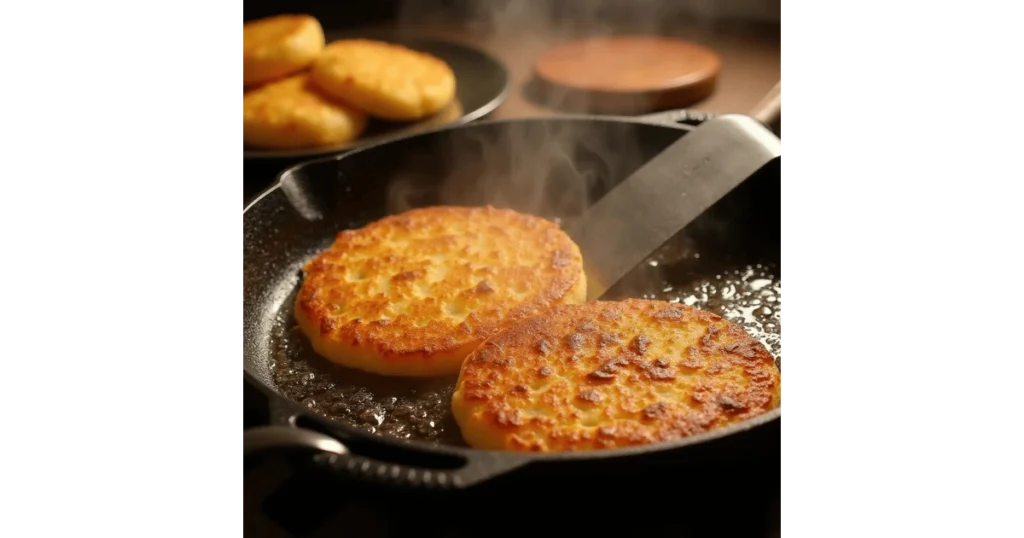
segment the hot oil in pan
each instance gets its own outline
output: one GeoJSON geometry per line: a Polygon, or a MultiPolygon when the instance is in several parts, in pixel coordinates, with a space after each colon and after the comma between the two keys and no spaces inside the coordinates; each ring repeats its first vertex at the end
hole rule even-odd
{"type": "MultiPolygon", "coordinates": [[[[464,445],[450,411],[450,399],[455,378],[427,379],[389,378],[367,374],[335,365],[317,356],[308,341],[295,324],[293,310],[296,288],[278,314],[273,332],[275,360],[271,366],[276,384],[286,396],[307,406],[311,412],[352,424],[372,433],[436,444],[464,445]]],[[[743,326],[749,334],[762,341],[777,361],[781,361],[781,286],[777,263],[736,264],[726,259],[715,259],[687,249],[673,253],[672,245],[667,245],[611,292],[612,298],[639,297],[676,302],[713,312],[743,326]]]]}
{"type": "MultiPolygon", "coordinates": [[[[738,269],[733,269],[715,275],[714,279],[705,279],[682,286],[674,286],[668,282],[657,292],[644,294],[644,298],[664,300],[710,311],[720,315],[729,321],[742,326],[752,336],[761,342],[772,354],[781,368],[781,282],[776,276],[775,267],[771,264],[758,264],[738,269]]],[[[653,260],[647,263],[656,267],[658,262],[653,260]]]]}

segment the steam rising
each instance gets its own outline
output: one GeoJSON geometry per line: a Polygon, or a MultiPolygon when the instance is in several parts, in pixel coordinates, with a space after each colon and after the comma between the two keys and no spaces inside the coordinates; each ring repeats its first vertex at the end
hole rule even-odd
{"type": "MultiPolygon", "coordinates": [[[[431,204],[474,205],[490,204],[561,221],[580,215],[587,207],[654,154],[649,140],[642,147],[634,129],[602,127],[589,122],[524,121],[512,129],[475,127],[457,131],[438,147],[402,154],[401,174],[392,175],[387,198],[389,214],[431,204]]],[[[699,41],[702,31],[713,26],[718,0],[615,0],[546,2],[531,0],[406,0],[399,10],[399,28],[414,31],[449,28],[460,23],[465,31],[483,38],[484,47],[502,55],[518,55],[532,60],[551,46],[582,37],[598,37],[616,33],[679,34],[681,18],[687,22],[686,36],[699,41]]],[[[522,98],[522,81],[513,81],[513,99],[522,98]]]]}
{"type": "Polygon", "coordinates": [[[514,0],[406,0],[399,6],[398,23],[409,27],[436,22],[450,24],[456,21],[465,21],[469,30],[494,37],[502,42],[511,37],[525,42],[538,36],[549,36],[559,40],[588,36],[600,36],[618,32],[666,34],[679,30],[681,25],[685,25],[688,32],[712,26],[715,21],[728,16],[777,21],[779,3],[774,1],[716,0],[562,0],[558,1],[514,0]]]}
{"type": "Polygon", "coordinates": [[[580,215],[594,201],[608,191],[646,158],[632,129],[622,125],[594,123],[586,120],[572,121],[527,120],[501,126],[473,126],[455,131],[434,146],[403,154],[402,173],[389,184],[387,212],[394,213],[429,204],[472,205],[490,204],[561,221],[580,215]]]}
{"type": "MultiPolygon", "coordinates": [[[[468,131],[449,147],[440,148],[431,155],[408,157],[421,160],[422,165],[402,168],[431,168],[429,160],[446,159],[446,179],[433,203],[462,205],[491,204],[554,219],[572,218],[625,176],[616,176],[612,163],[633,162],[640,156],[638,141],[629,136],[616,135],[610,130],[602,132],[558,122],[537,122],[521,129],[468,131]],[[616,137],[611,146],[608,142],[609,132],[616,137]]],[[[467,31],[483,37],[487,48],[500,53],[511,52],[533,58],[553,44],[584,36],[600,36],[612,33],[611,20],[615,20],[616,27],[630,27],[632,31],[658,32],[664,21],[660,15],[664,10],[662,0],[611,0],[580,2],[548,2],[513,0],[482,0],[426,1],[408,0],[400,6],[398,27],[415,30],[430,27],[433,20],[448,26],[461,21],[467,31]],[[503,52],[497,48],[514,42],[519,50],[503,52]]],[[[415,207],[438,186],[417,175],[404,175],[392,181],[388,196],[389,212],[399,212],[415,207]]],[[[511,92],[520,92],[523,88],[513,87],[511,92]]]]}

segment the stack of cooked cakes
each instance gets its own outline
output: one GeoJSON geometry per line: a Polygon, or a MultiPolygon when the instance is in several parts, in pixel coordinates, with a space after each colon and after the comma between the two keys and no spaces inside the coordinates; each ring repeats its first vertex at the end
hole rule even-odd
{"type": "Polygon", "coordinates": [[[386,376],[435,376],[459,374],[451,404],[465,441],[473,447],[499,450],[558,451],[612,448],[678,439],[741,421],[779,406],[781,377],[771,354],[741,328],[713,314],[677,304],[643,300],[585,303],[586,282],[580,250],[555,223],[536,217],[489,207],[429,207],[387,217],[359,229],[339,232],[334,244],[307,264],[295,308],[297,322],[319,355],[339,364],[386,376]]]}
{"type": "Polygon", "coordinates": [[[438,58],[394,44],[360,39],[335,41],[327,45],[320,23],[309,15],[281,15],[244,24],[244,137],[246,144],[267,148],[291,148],[325,146],[343,143],[359,138],[365,128],[368,116],[393,121],[416,121],[435,114],[453,100],[455,93],[455,76],[450,67],[438,58]]]}

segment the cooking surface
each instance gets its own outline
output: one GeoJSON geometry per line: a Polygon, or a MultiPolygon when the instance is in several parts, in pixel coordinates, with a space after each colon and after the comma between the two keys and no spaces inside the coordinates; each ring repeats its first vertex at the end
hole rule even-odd
{"type": "MultiPolygon", "coordinates": [[[[459,497],[444,497],[430,492],[418,497],[401,491],[383,491],[274,458],[249,463],[246,474],[246,535],[270,538],[348,536],[518,536],[539,530],[535,525],[525,529],[501,507],[523,503],[525,495],[555,528],[546,528],[545,534],[602,535],[614,528],[629,535],[641,532],[662,536],[779,536],[778,446],[765,447],[764,461],[736,466],[706,466],[707,476],[695,476],[694,471],[654,470],[640,465],[631,476],[648,486],[620,485],[603,476],[567,478],[541,492],[524,483],[502,492],[469,490],[459,497]],[[553,509],[566,499],[595,500],[615,506],[618,514],[637,514],[633,517],[605,517],[599,512],[569,512],[553,509]],[[672,491],[673,484],[680,489],[671,495],[657,495],[655,491],[672,491]]],[[[661,298],[712,310],[743,324],[750,333],[762,341],[778,359],[781,355],[781,274],[770,242],[751,236],[730,252],[712,240],[703,250],[686,235],[668,244],[610,293],[661,298]]],[[[351,412],[339,404],[340,418],[366,427],[434,442],[462,442],[449,414],[450,384],[440,383],[395,382],[337,368],[312,355],[302,335],[293,329],[289,298],[279,312],[272,338],[278,342],[274,378],[291,397],[314,398],[332,382],[343,391],[334,404],[357,403],[351,412]],[[293,364],[291,379],[282,379],[281,365],[293,364]]],[[[248,391],[247,400],[263,398],[255,391],[248,391]]],[[[772,222],[764,221],[764,229],[771,229],[772,222]]]]}
{"type": "MultiPolygon", "coordinates": [[[[369,432],[430,443],[465,446],[450,411],[450,400],[455,378],[441,378],[425,380],[381,377],[338,366],[317,356],[293,319],[294,290],[276,317],[273,333],[274,360],[271,366],[274,381],[286,396],[305,405],[314,413],[353,424],[369,432]]],[[[739,263],[708,252],[703,254],[682,237],[661,249],[628,277],[614,292],[615,298],[636,297],[676,302],[714,312],[742,326],[765,346],[781,362],[781,283],[777,264],[766,260],[762,263],[739,263]]]]}

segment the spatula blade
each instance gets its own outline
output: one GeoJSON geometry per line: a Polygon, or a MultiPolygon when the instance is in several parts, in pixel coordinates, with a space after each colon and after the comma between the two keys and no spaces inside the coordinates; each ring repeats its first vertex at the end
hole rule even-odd
{"type": "Polygon", "coordinates": [[[610,191],[568,228],[568,232],[581,248],[588,277],[588,300],[597,299],[688,224],[743,182],[774,160],[781,158],[781,141],[754,118],[740,115],[723,115],[707,121],[675,142],[610,191]]]}

